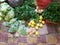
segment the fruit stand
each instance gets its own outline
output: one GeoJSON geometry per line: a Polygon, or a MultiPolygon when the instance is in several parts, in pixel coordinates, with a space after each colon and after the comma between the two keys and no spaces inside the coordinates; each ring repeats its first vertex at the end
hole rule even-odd
{"type": "Polygon", "coordinates": [[[58,0],[0,0],[0,45],[60,45],[60,2],[55,2],[58,0]]]}
{"type": "Polygon", "coordinates": [[[59,7],[60,5],[57,4],[60,4],[60,3],[51,2],[51,0],[30,0],[32,1],[28,0],[1,0],[0,3],[0,21],[2,21],[2,23],[1,24],[6,27],[9,29],[7,29],[9,33],[13,34],[17,34],[23,36],[29,35],[30,36],[35,35],[35,36],[48,34],[47,25],[48,24],[52,23],[57,24],[57,23],[60,24],[60,20],[58,19],[60,19],[60,15],[59,11],[60,11],[59,7]]]}

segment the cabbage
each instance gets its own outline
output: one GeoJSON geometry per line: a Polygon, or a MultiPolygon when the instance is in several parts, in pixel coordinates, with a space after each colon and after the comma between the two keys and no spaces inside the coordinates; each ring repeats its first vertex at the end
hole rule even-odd
{"type": "Polygon", "coordinates": [[[0,14],[0,21],[3,20],[4,15],[1,11],[0,14]]]}
{"type": "Polygon", "coordinates": [[[0,2],[4,2],[6,0],[0,0],[0,2]]]}
{"type": "Polygon", "coordinates": [[[18,18],[15,18],[11,19],[9,23],[14,23],[17,19],[18,18]]]}
{"type": "Polygon", "coordinates": [[[10,27],[10,23],[8,22],[3,22],[2,25],[9,27],[10,27]]]}
{"type": "Polygon", "coordinates": [[[1,3],[0,6],[0,16],[3,20],[8,21],[10,21],[10,19],[14,18],[14,9],[11,7],[5,2],[3,3],[1,3]]]}
{"type": "Polygon", "coordinates": [[[9,16],[9,18],[13,18],[14,16],[14,12],[15,11],[11,10],[7,13],[7,16],[9,16]]]}
{"type": "Polygon", "coordinates": [[[6,13],[10,6],[6,3],[4,2],[5,3],[1,3],[0,6],[0,11],[4,12],[5,13],[6,13]]]}
{"type": "Polygon", "coordinates": [[[2,17],[0,17],[0,22],[2,19],[2,17]]]}
{"type": "Polygon", "coordinates": [[[10,25],[10,27],[8,31],[10,32],[14,32],[18,30],[20,25],[19,21],[15,21],[14,23],[10,25]]]}
{"type": "Polygon", "coordinates": [[[0,11],[0,17],[3,16],[3,15],[0,11]]]}
{"type": "Polygon", "coordinates": [[[5,17],[5,20],[8,21],[14,17],[14,11],[12,10],[10,10],[5,17]]]}

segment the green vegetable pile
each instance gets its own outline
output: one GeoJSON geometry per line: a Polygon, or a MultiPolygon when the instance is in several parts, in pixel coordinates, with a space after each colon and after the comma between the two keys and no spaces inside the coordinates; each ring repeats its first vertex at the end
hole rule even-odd
{"type": "Polygon", "coordinates": [[[15,10],[15,17],[16,17],[21,20],[26,20],[24,21],[32,19],[37,19],[39,15],[35,12],[35,0],[24,0],[24,4],[23,2],[22,6],[18,6],[14,8],[15,10]]]}
{"type": "Polygon", "coordinates": [[[59,23],[60,25],[60,2],[51,2],[53,3],[49,4],[49,6],[44,10],[42,16],[43,14],[44,20],[48,19],[49,21],[54,23],[55,22],[59,23]]]}

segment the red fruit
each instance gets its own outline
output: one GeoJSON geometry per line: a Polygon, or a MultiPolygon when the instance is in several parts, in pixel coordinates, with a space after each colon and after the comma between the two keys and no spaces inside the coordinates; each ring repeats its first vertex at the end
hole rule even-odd
{"type": "Polygon", "coordinates": [[[52,0],[36,0],[38,8],[41,9],[42,9],[46,8],[51,1],[52,0]]]}

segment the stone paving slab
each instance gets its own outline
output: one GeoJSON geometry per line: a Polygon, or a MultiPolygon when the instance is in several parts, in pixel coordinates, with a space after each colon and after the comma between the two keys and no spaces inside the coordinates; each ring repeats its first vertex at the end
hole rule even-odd
{"type": "Polygon", "coordinates": [[[17,37],[15,37],[11,34],[6,31],[7,32],[3,31],[0,31],[0,45],[60,45],[60,34],[57,34],[55,27],[55,25],[47,25],[48,29],[48,34],[46,35],[41,35],[33,37],[32,35],[32,37],[28,36],[22,36],[15,38],[17,37]]]}

